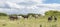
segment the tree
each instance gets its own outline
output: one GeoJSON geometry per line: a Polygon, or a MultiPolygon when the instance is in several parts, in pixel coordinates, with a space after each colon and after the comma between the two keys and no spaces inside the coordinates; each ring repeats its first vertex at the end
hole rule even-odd
{"type": "Polygon", "coordinates": [[[17,14],[10,14],[13,16],[17,16],[17,14]]]}
{"type": "Polygon", "coordinates": [[[36,14],[32,13],[28,13],[28,16],[32,15],[33,16],[36,14]]]}
{"type": "Polygon", "coordinates": [[[28,16],[32,15],[33,17],[36,16],[41,16],[41,14],[29,13],[28,12],[28,16]]]}
{"type": "Polygon", "coordinates": [[[0,13],[0,16],[7,16],[7,14],[5,13],[0,13]]]}
{"type": "Polygon", "coordinates": [[[45,15],[50,16],[59,16],[60,14],[60,12],[59,11],[55,11],[51,10],[46,12],[45,11],[45,15]]]}

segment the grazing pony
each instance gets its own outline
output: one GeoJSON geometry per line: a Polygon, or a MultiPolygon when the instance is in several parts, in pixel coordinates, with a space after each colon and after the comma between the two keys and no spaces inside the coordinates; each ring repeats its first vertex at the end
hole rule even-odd
{"type": "Polygon", "coordinates": [[[15,20],[16,19],[17,21],[18,17],[16,16],[9,16],[10,21],[11,20],[15,20]]]}
{"type": "Polygon", "coordinates": [[[52,16],[50,16],[49,18],[48,16],[48,21],[52,21],[52,16]]]}
{"type": "Polygon", "coordinates": [[[54,20],[56,23],[57,20],[56,16],[54,16],[54,20]]]}
{"type": "Polygon", "coordinates": [[[26,15],[21,16],[25,19],[25,18],[29,19],[27,18],[30,16],[26,15]]]}

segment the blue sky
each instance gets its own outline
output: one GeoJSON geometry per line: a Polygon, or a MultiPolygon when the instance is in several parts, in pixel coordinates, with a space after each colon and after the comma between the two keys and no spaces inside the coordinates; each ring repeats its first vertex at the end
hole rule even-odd
{"type": "Polygon", "coordinates": [[[60,11],[60,0],[0,0],[0,12],[4,12],[10,14],[24,14],[31,13],[35,13],[44,15],[45,12],[49,10],[56,10],[60,11]]]}
{"type": "Polygon", "coordinates": [[[60,4],[60,0],[47,0],[43,2],[49,4],[56,3],[60,4]]]}

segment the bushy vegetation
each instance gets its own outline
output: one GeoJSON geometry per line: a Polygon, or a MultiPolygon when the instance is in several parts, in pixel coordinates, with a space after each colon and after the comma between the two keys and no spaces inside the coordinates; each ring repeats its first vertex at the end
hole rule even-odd
{"type": "Polygon", "coordinates": [[[52,10],[45,12],[45,15],[50,16],[60,16],[60,12],[59,11],[55,11],[52,10]]]}
{"type": "Polygon", "coordinates": [[[5,13],[0,13],[0,16],[7,16],[7,14],[5,13]]]}

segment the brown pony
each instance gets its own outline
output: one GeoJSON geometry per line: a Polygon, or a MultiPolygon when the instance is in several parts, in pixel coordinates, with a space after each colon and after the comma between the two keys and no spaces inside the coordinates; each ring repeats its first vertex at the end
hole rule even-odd
{"type": "Polygon", "coordinates": [[[15,20],[16,19],[17,21],[18,17],[16,16],[9,16],[10,21],[11,20],[15,20]]]}

